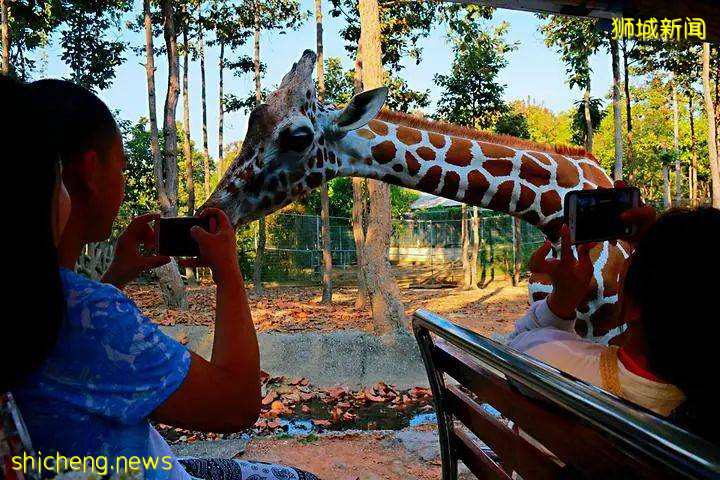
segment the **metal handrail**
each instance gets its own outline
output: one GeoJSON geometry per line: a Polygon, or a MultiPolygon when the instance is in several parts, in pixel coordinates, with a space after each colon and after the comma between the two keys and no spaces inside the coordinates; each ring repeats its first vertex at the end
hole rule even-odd
{"type": "Polygon", "coordinates": [[[612,437],[615,441],[652,458],[679,473],[692,478],[720,478],[720,448],[642,409],[634,408],[620,400],[612,397],[597,387],[578,380],[542,362],[520,353],[453,323],[427,310],[419,309],[414,314],[413,327],[419,340],[423,330],[429,331],[453,345],[476,356],[480,360],[512,380],[575,414],[612,437]]]}

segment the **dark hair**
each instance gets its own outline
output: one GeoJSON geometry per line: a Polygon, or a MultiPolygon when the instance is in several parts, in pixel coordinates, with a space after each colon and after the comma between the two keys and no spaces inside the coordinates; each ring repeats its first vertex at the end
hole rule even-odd
{"type": "Polygon", "coordinates": [[[3,139],[4,168],[10,171],[7,178],[15,180],[30,177],[32,181],[31,194],[22,197],[22,211],[18,212],[15,230],[5,237],[10,246],[8,257],[15,255],[22,263],[13,269],[13,280],[5,287],[8,298],[16,300],[19,307],[14,314],[5,315],[0,336],[4,340],[0,345],[0,393],[13,388],[42,363],[56,343],[65,314],[64,293],[60,276],[58,258],[53,236],[53,202],[60,180],[59,153],[40,140],[51,127],[38,113],[25,85],[6,76],[0,75],[0,96],[3,100],[3,121],[8,123],[0,128],[3,139]]]}
{"type": "Polygon", "coordinates": [[[105,154],[118,134],[118,127],[111,112],[102,100],[89,90],[65,80],[46,79],[33,82],[28,85],[29,93],[40,114],[53,124],[54,128],[47,133],[47,141],[56,148],[64,164],[71,162],[81,154],[90,150],[96,150],[103,159],[105,154]]]}
{"type": "Polygon", "coordinates": [[[640,308],[646,337],[648,361],[652,371],[678,386],[686,395],[688,401],[675,412],[675,418],[687,428],[715,441],[720,441],[720,413],[716,409],[714,371],[717,364],[717,343],[720,338],[720,318],[718,278],[720,271],[720,210],[709,208],[672,210],[661,216],[635,250],[625,281],[625,291],[640,308]]]}

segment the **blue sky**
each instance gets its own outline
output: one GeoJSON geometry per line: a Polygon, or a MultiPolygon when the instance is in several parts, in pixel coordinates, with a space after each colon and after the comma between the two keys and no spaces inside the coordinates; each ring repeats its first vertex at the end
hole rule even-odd
{"type": "MultiPolygon", "coordinates": [[[[504,96],[507,101],[530,98],[554,111],[566,110],[581,97],[581,92],[570,89],[565,81],[565,68],[556,52],[546,47],[538,30],[539,20],[532,14],[508,10],[497,10],[490,24],[495,25],[506,20],[509,24],[507,40],[519,42],[519,49],[509,55],[509,63],[500,76],[501,82],[507,85],[504,96]]],[[[128,51],[123,65],[118,68],[116,79],[112,87],[100,93],[101,98],[114,110],[118,110],[122,118],[134,121],[148,114],[144,59],[128,51]]],[[[261,57],[267,65],[267,71],[262,85],[269,88],[279,83],[281,78],[306,48],[315,49],[315,24],[311,19],[298,30],[283,34],[267,32],[261,35],[261,57]]],[[[409,59],[402,74],[412,88],[421,90],[430,89],[433,105],[441,93],[433,83],[433,75],[447,71],[451,62],[451,49],[446,40],[444,29],[435,29],[428,38],[422,39],[423,55],[419,66],[409,59]]],[[[208,47],[206,55],[209,143],[211,156],[217,157],[218,74],[218,50],[208,47]]],[[[324,1],[324,34],[325,56],[341,57],[344,67],[351,67],[354,61],[346,55],[343,41],[339,34],[344,20],[328,15],[329,5],[324,1]]],[[[606,96],[612,80],[610,57],[608,53],[603,52],[592,57],[592,96],[602,98],[606,96]]],[[[190,65],[191,134],[196,144],[201,145],[201,107],[199,62],[190,65]]],[[[69,72],[60,60],[60,49],[55,43],[40,54],[46,59],[46,66],[39,76],[48,77],[66,77],[69,72]]],[[[225,144],[244,138],[247,116],[239,111],[225,116],[225,144]]],[[[239,78],[225,74],[225,91],[242,97],[255,89],[251,74],[239,78]]],[[[161,119],[167,79],[167,65],[163,56],[156,60],[156,77],[158,112],[161,119]]],[[[144,35],[123,29],[119,37],[130,46],[143,46],[144,35]]],[[[314,0],[301,0],[304,8],[314,12],[314,0]]],[[[238,53],[252,54],[251,42],[238,53]]],[[[178,108],[178,119],[182,119],[182,96],[178,108]]],[[[137,2],[133,12],[142,11],[141,2],[137,2]]]]}

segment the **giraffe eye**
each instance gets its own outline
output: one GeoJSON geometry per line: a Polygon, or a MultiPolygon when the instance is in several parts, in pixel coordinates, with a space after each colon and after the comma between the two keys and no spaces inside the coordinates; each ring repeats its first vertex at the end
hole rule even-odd
{"type": "Polygon", "coordinates": [[[279,139],[279,145],[282,150],[292,150],[298,152],[302,152],[311,145],[314,137],[313,131],[308,126],[303,126],[295,129],[286,129],[280,132],[279,139]]]}

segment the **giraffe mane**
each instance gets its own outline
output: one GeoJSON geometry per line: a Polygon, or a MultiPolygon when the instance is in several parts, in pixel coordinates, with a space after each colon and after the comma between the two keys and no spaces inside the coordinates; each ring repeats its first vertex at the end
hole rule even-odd
{"type": "Polygon", "coordinates": [[[575,157],[584,157],[589,158],[599,163],[593,155],[581,147],[559,144],[553,145],[522,139],[509,135],[492,133],[471,128],[434,120],[405,113],[384,109],[377,115],[377,119],[404,126],[446,135],[505,145],[522,149],[554,153],[575,157]]]}

